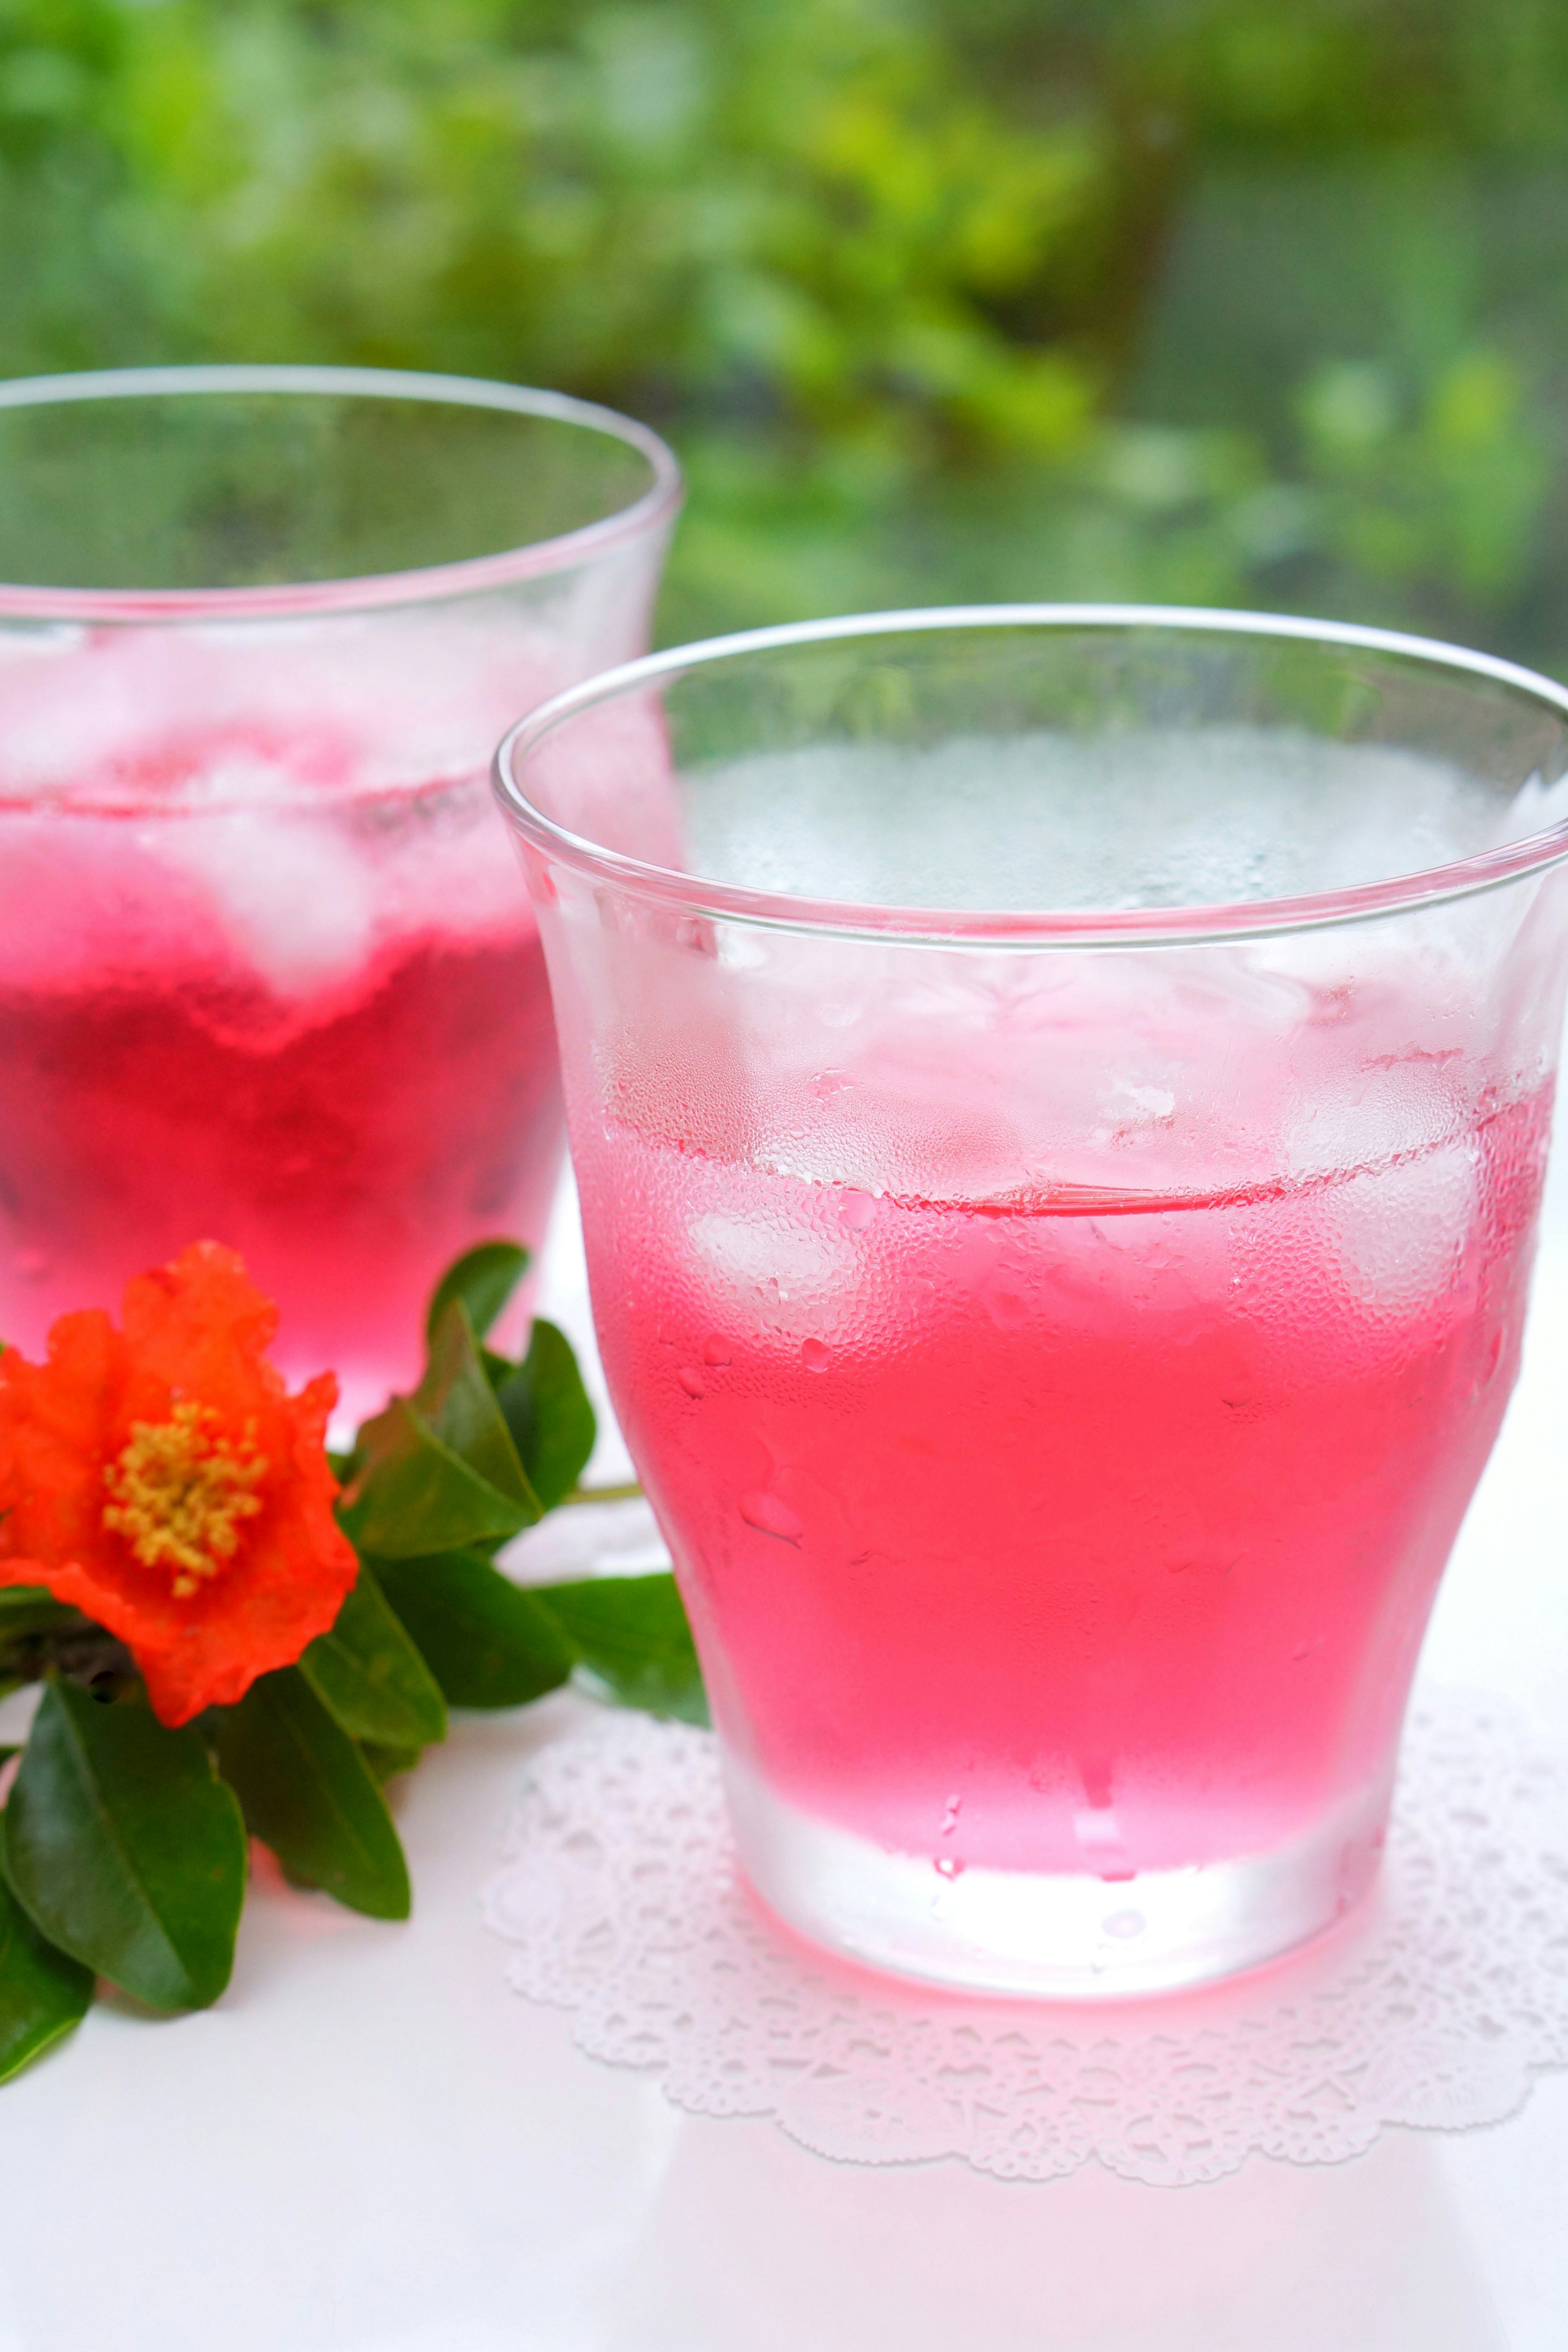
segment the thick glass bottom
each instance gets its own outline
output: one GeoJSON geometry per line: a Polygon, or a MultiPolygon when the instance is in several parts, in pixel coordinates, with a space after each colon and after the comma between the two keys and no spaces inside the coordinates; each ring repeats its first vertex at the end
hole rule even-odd
{"type": "Polygon", "coordinates": [[[1113,1882],[1088,1873],[1031,1873],[971,1865],[947,1876],[931,1858],[890,1851],[783,1801],[751,1768],[725,1755],[725,1779],[742,1866],[755,1891],[782,1920],[803,1936],[869,1967],[958,1989],[1064,2000],[1152,1995],[1221,1978],[1276,1957],[1329,1927],[1362,1897],[1375,1877],[1388,1807],[1391,1775],[1342,1803],[1311,1829],[1268,1851],[1189,1867],[1144,1872],[1113,1882]]]}

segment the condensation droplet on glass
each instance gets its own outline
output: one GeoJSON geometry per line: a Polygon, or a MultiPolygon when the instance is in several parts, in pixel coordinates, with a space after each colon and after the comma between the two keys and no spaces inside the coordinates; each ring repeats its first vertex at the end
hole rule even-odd
{"type": "Polygon", "coordinates": [[[941,1825],[941,1835],[951,1835],[955,1829],[962,1808],[962,1797],[953,1793],[947,1798],[941,1825]]]}
{"type": "Polygon", "coordinates": [[[1140,1910],[1125,1908],[1111,1915],[1103,1921],[1103,1930],[1105,1934],[1119,1940],[1130,1940],[1143,1933],[1147,1924],[1145,1916],[1140,1910]]]}
{"type": "Polygon", "coordinates": [[[785,1542],[797,1543],[804,1533],[804,1525],[798,1516],[780,1498],[764,1490],[754,1490],[740,1497],[739,1511],[742,1520],[758,1531],[785,1542]]]}
{"type": "Polygon", "coordinates": [[[841,1222],[849,1231],[862,1231],[869,1224],[875,1212],[875,1202],[870,1195],[852,1190],[846,1190],[841,1193],[838,1204],[838,1214],[841,1222]]]}
{"type": "Polygon", "coordinates": [[[826,1370],[831,1359],[831,1351],[822,1340],[814,1337],[807,1337],[801,1344],[801,1358],[807,1370],[820,1371],[826,1370]]]}
{"type": "Polygon", "coordinates": [[[730,1342],[718,1333],[709,1335],[702,1347],[702,1359],[705,1365],[715,1369],[728,1367],[731,1360],[731,1350],[730,1342]]]}
{"type": "Polygon", "coordinates": [[[951,1881],[963,1874],[965,1864],[963,1859],[955,1855],[943,1854],[933,1858],[933,1867],[939,1874],[951,1881]]]}
{"type": "Polygon", "coordinates": [[[705,1385],[701,1374],[695,1367],[680,1367],[678,1375],[679,1384],[689,1396],[695,1400],[701,1400],[705,1394],[705,1385]]]}

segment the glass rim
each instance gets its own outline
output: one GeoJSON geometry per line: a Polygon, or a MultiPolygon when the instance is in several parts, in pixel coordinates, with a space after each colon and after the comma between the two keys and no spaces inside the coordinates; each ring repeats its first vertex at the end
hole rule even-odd
{"type": "Polygon", "coordinates": [[[577,426],[637,450],[652,467],[653,482],[635,501],[610,516],[514,549],[390,572],[279,584],[172,589],[47,587],[0,581],[0,617],[49,621],[116,622],[310,616],[453,599],[570,568],[675,518],[685,494],[677,457],[652,428],[600,404],[552,391],[437,373],[323,365],[225,363],[70,373],[0,381],[0,410],[104,400],[232,394],[277,394],[409,400],[530,415],[577,426]]]}
{"type": "Polygon", "coordinates": [[[1189,945],[1330,928],[1433,906],[1489,891],[1568,859],[1568,820],[1512,843],[1457,861],[1346,887],[1298,897],[1153,908],[1073,908],[1016,912],[869,905],[753,889],[680,872],[610,850],[557,824],[524,793],[518,772],[546,736],[588,709],[676,676],[742,656],[864,637],[994,628],[1166,630],[1175,633],[1282,638],[1382,652],[1512,689],[1544,704],[1568,724],[1568,688],[1507,660],[1420,636],[1349,623],[1215,608],[1109,604],[1029,604],[931,607],[837,617],[737,633],[643,656],[556,694],[518,720],[498,746],[492,772],[493,787],[508,821],[535,849],[578,872],[697,916],[795,932],[952,947],[1024,948],[1189,945]]]}

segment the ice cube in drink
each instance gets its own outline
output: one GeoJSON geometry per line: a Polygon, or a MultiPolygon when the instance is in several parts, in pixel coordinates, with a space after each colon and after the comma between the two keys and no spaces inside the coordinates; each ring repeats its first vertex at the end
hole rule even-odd
{"type": "Polygon", "coordinates": [[[115,1304],[129,1275],[205,1236],[236,1246],[282,1310],[278,1360],[291,1375],[337,1369],[346,1425],[417,1375],[423,1306],[437,1272],[458,1250],[492,1233],[541,1244],[563,1149],[556,1049],[538,929],[489,797],[483,751],[510,717],[561,681],[560,656],[544,640],[521,644],[515,621],[392,624],[363,638],[351,619],[294,640],[266,630],[56,631],[53,639],[9,645],[0,672],[0,1333],[36,1353],[55,1315],[89,1303],[115,1304]]]}

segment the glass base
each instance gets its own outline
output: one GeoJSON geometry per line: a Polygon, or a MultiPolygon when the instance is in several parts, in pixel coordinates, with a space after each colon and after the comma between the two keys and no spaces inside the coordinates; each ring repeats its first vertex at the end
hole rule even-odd
{"type": "Polygon", "coordinates": [[[894,1852],[788,1804],[747,1767],[725,1756],[725,1780],[742,1870],[769,1909],[802,1936],[868,1967],[955,1988],[1063,2000],[1153,1995],[1221,1978],[1274,1958],[1331,1927],[1367,1892],[1377,1872],[1390,1792],[1386,1780],[1344,1802],[1308,1832],[1267,1852],[1110,1881],[1090,1874],[1011,1871],[971,1864],[948,1876],[934,1859],[894,1852]]]}

